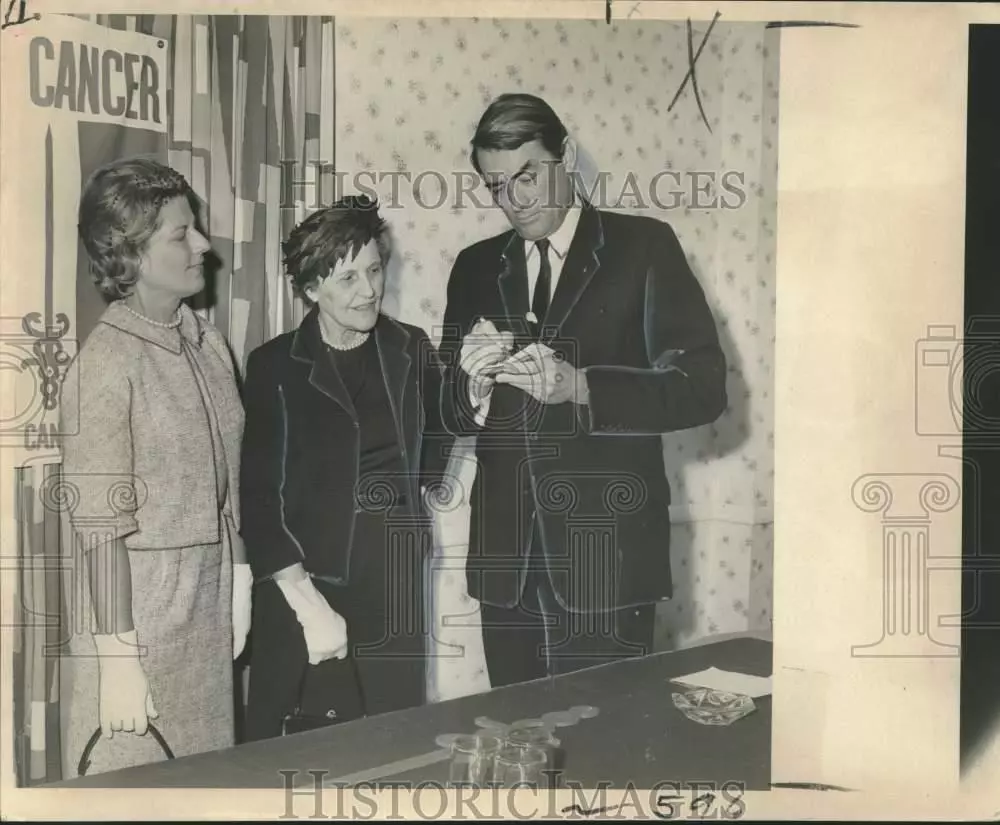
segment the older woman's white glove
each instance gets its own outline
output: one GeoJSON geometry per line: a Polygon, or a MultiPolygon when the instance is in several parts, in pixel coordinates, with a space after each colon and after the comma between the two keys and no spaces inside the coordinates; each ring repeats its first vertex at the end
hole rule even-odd
{"type": "Polygon", "coordinates": [[[113,634],[93,634],[99,660],[99,713],[101,729],[106,738],[111,738],[116,731],[133,732],[138,735],[145,735],[148,729],[148,720],[158,718],[158,713],[154,706],[148,681],[140,661],[137,633],[134,629],[125,633],[113,634]]]}
{"type": "Polygon", "coordinates": [[[308,575],[303,574],[302,578],[287,579],[274,579],[303,629],[310,665],[315,665],[332,658],[343,659],[348,653],[348,641],[346,623],[342,616],[335,611],[315,587],[308,575]]]}
{"type": "Polygon", "coordinates": [[[251,625],[253,577],[249,563],[233,563],[232,617],[233,643],[233,660],[237,659],[243,651],[251,625]]]}

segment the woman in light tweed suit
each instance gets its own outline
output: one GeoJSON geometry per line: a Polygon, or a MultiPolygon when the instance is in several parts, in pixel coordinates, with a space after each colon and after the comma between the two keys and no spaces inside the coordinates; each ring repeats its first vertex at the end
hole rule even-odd
{"type": "Polygon", "coordinates": [[[110,740],[94,747],[89,774],[165,759],[147,725],[154,724],[176,757],[231,746],[234,741],[233,658],[242,650],[249,624],[250,574],[239,532],[239,454],[244,420],[231,357],[221,334],[181,301],[204,289],[202,260],[210,245],[196,227],[194,196],[183,175],[152,160],[132,157],[98,169],[86,184],[79,208],[79,229],[97,287],[111,302],[67,373],[61,398],[66,431],[62,470],[73,500],[70,516],[76,541],[76,568],[89,574],[75,586],[92,631],[72,636],[64,667],[70,693],[65,705],[64,775],[72,776],[89,737],[99,726],[110,740]]]}

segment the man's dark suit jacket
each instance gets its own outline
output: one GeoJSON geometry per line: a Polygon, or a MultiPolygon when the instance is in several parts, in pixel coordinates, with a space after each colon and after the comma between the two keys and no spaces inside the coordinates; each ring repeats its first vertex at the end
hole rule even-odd
{"type": "Polygon", "coordinates": [[[469,555],[466,568],[469,593],[478,600],[498,606],[514,606],[522,590],[534,522],[557,598],[568,610],[605,611],[654,602],[671,596],[669,488],[665,473],[661,434],[711,423],[727,408],[726,366],[711,311],[670,225],[652,218],[599,211],[585,204],[544,322],[540,340],[587,374],[589,407],[574,404],[542,405],[519,388],[495,385],[485,426],[476,425],[465,373],[458,368],[462,339],[480,317],[492,320],[499,330],[511,330],[521,345],[529,341],[526,317],[530,305],[523,239],[512,230],[462,249],[451,272],[440,354],[447,372],[442,391],[443,423],[456,436],[477,434],[478,473],[472,489],[469,555]]]}
{"type": "MultiPolygon", "coordinates": [[[[241,458],[242,531],[255,580],[262,580],[295,563],[302,563],[307,571],[338,583],[348,584],[359,483],[359,426],[350,397],[323,344],[317,310],[314,306],[297,330],[278,336],[253,351],[248,360],[244,389],[246,418],[241,458]]],[[[442,444],[439,405],[442,378],[436,352],[424,330],[380,315],[373,330],[405,466],[405,478],[372,480],[375,499],[382,493],[405,493],[405,503],[395,513],[405,521],[409,511],[418,520],[423,516],[420,486],[440,481],[447,455],[442,444]]]]}

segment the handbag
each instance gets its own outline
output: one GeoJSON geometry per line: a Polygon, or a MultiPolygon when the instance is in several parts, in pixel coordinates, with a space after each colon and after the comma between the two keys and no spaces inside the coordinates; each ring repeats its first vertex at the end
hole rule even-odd
{"type": "MultiPolygon", "coordinates": [[[[77,772],[80,777],[84,777],[90,766],[91,762],[90,758],[93,750],[98,743],[102,735],[102,731],[101,727],[97,727],[85,746],[78,764],[77,772]]],[[[159,731],[151,722],[148,726],[148,731],[161,748],[168,760],[175,759],[174,754],[159,731]]]]}
{"type": "Polygon", "coordinates": [[[346,657],[342,660],[330,659],[315,665],[306,664],[300,677],[294,710],[282,717],[282,736],[313,730],[367,717],[363,693],[354,657],[346,657]]]}

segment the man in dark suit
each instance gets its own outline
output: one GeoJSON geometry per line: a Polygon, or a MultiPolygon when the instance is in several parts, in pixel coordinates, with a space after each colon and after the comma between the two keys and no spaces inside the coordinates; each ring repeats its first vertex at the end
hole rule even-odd
{"type": "Polygon", "coordinates": [[[467,578],[469,594],[480,601],[487,666],[494,687],[650,652],[656,603],[671,596],[669,491],[660,434],[710,423],[726,409],[725,365],[712,314],[671,227],[657,219],[598,211],[577,193],[573,180],[577,149],[557,115],[541,98],[513,93],[496,99],[482,116],[472,141],[471,160],[513,229],[461,250],[450,276],[440,354],[448,370],[442,401],[445,425],[457,436],[476,434],[477,476],[472,488],[467,578]]]}

